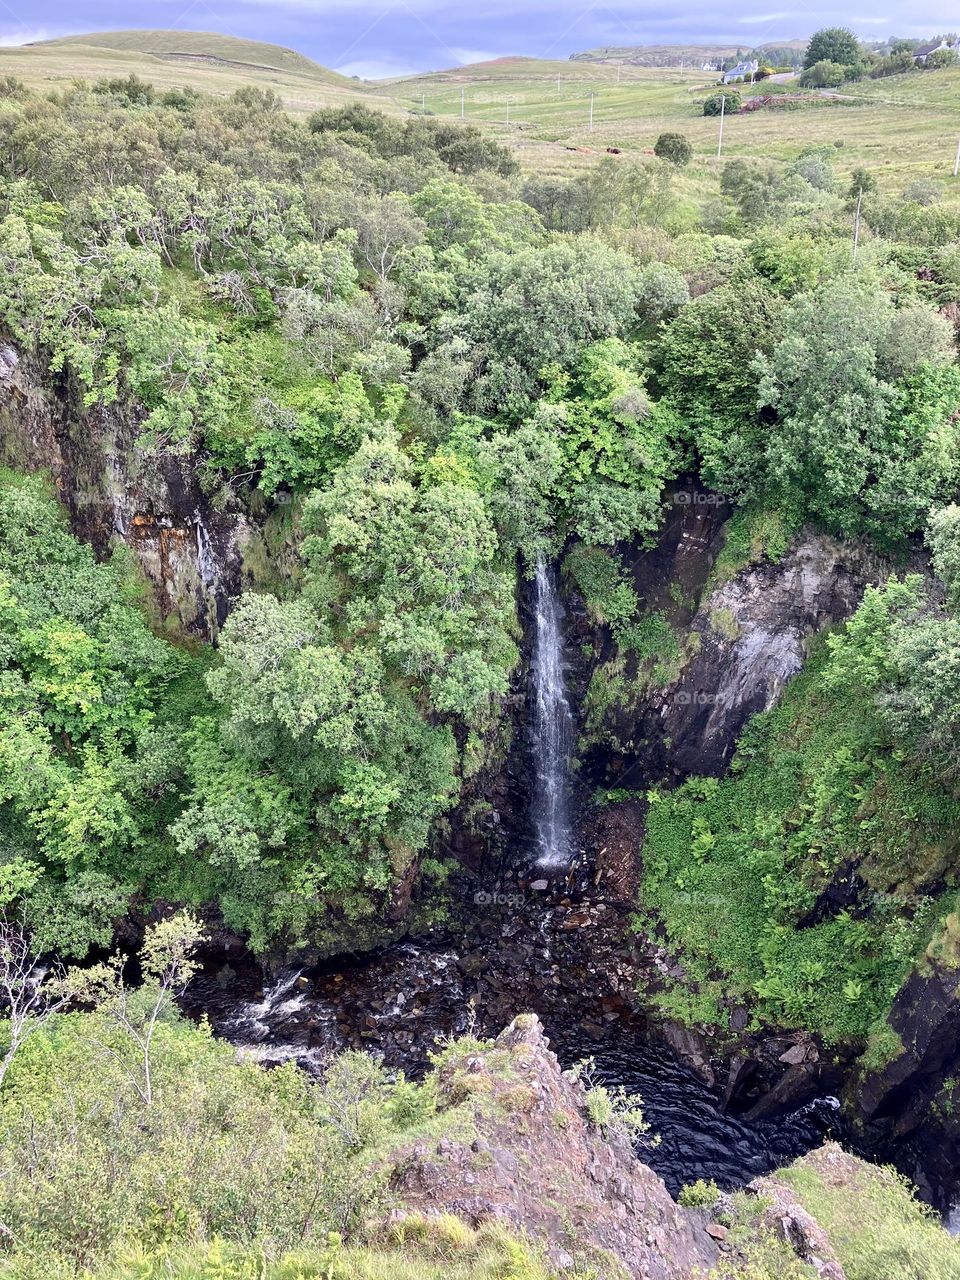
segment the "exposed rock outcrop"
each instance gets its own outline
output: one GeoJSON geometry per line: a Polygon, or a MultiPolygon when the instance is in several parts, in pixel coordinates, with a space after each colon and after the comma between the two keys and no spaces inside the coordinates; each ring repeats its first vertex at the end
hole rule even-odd
{"type": "Polygon", "coordinates": [[[558,1275],[574,1268],[603,1280],[715,1280],[792,1273],[791,1257],[804,1264],[804,1273],[825,1280],[848,1280],[850,1266],[879,1280],[927,1273],[922,1260],[943,1256],[943,1275],[955,1275],[956,1242],[917,1209],[907,1188],[890,1169],[869,1164],[830,1141],[769,1176],[756,1177],[746,1186],[747,1198],[732,1197],[701,1181],[692,1188],[691,1209],[673,1203],[661,1181],[634,1151],[627,1133],[610,1110],[609,1095],[592,1093],[573,1073],[562,1073],[536,1016],[517,1017],[492,1044],[462,1041],[450,1046],[432,1075],[440,1109],[435,1137],[422,1138],[390,1153],[393,1223],[455,1215],[475,1228],[494,1221],[540,1245],[558,1275]]]}
{"type": "Polygon", "coordinates": [[[659,1177],[635,1158],[628,1139],[614,1127],[604,1132],[588,1118],[586,1090],[572,1075],[563,1074],[534,1015],[516,1018],[489,1049],[455,1054],[438,1072],[437,1083],[443,1108],[468,1105],[474,1119],[462,1136],[447,1136],[434,1143],[419,1142],[400,1156],[393,1185],[406,1211],[428,1214],[454,1213],[474,1225],[496,1219],[522,1229],[546,1247],[552,1263],[560,1267],[590,1260],[598,1277],[630,1276],[647,1280],[684,1280],[707,1273],[718,1255],[717,1244],[698,1215],[685,1212],[672,1201],[659,1177]]]}
{"type": "MultiPolygon", "coordinates": [[[[793,1251],[803,1262],[807,1263],[822,1280],[846,1280],[846,1275],[826,1232],[806,1209],[795,1191],[774,1176],[754,1179],[747,1188],[765,1201],[761,1219],[765,1227],[790,1246],[793,1251]]],[[[823,1149],[842,1161],[859,1162],[843,1153],[834,1143],[823,1149]]]]}
{"type": "Polygon", "coordinates": [[[931,963],[912,973],[896,997],[888,1018],[889,1059],[882,1065],[866,1065],[848,1087],[849,1105],[881,1151],[887,1151],[929,1197],[943,1209],[950,1207],[939,1200],[938,1187],[956,1182],[960,1147],[960,1120],[955,1103],[955,1082],[960,1072],[960,970],[944,963],[931,963]]]}
{"type": "Polygon", "coordinates": [[[867,581],[877,574],[865,572],[867,557],[823,535],[807,531],[779,563],[756,564],[708,594],[690,628],[700,638],[695,651],[677,683],[654,698],[654,713],[659,715],[663,737],[671,742],[671,768],[681,773],[715,773],[725,770],[741,732],[751,716],[772,706],[788,680],[802,668],[811,634],[847,618],[857,607],[867,581]]]}
{"type": "MultiPolygon", "coordinates": [[[[737,741],[751,716],[774,705],[788,680],[800,670],[808,654],[810,638],[825,627],[845,620],[856,609],[867,583],[882,579],[887,569],[880,557],[856,545],[844,544],[807,529],[778,563],[756,563],[707,592],[693,613],[664,607],[684,646],[685,656],[675,679],[665,684],[650,683],[634,701],[611,707],[604,725],[610,737],[622,747],[603,760],[605,780],[611,785],[635,788],[688,775],[718,775],[727,769],[737,741]]],[[[704,537],[701,518],[690,508],[695,527],[679,540],[678,553],[694,554],[698,546],[703,559],[700,578],[705,580],[717,551],[716,537],[704,537]]],[[[590,772],[599,774],[598,761],[607,752],[593,752],[590,772]]],[[[648,594],[645,608],[662,607],[648,594]]],[[[637,564],[638,582],[644,582],[643,565],[637,564]]]]}
{"type": "Polygon", "coordinates": [[[138,447],[137,414],[118,405],[85,407],[67,380],[52,382],[32,357],[22,355],[12,343],[0,344],[0,462],[15,468],[49,473],[67,510],[75,533],[103,558],[119,543],[128,546],[151,592],[157,619],[182,632],[213,639],[226,616],[231,598],[239,592],[247,557],[255,559],[261,532],[230,495],[217,507],[198,479],[198,458],[164,451],[152,455],[138,447]]]}

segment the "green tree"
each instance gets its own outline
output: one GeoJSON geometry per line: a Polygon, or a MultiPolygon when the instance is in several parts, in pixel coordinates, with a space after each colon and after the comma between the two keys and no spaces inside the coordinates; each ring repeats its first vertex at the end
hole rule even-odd
{"type": "Polygon", "coordinates": [[[464,335],[477,355],[480,368],[469,395],[473,405],[479,412],[500,412],[519,417],[529,409],[542,385],[541,371],[552,364],[570,369],[583,348],[595,340],[628,332],[634,322],[638,289],[638,270],[630,259],[590,236],[557,240],[541,248],[526,249],[513,254],[497,253],[475,274],[475,284],[464,300],[462,315],[444,324],[443,331],[464,335]]]}
{"type": "Polygon", "coordinates": [[[687,305],[661,330],[655,349],[658,378],[665,397],[686,422],[701,460],[702,473],[707,482],[728,493],[746,497],[762,492],[766,482],[766,446],[769,433],[756,409],[756,374],[753,366],[758,353],[773,350],[779,338],[783,302],[754,277],[748,276],[710,291],[687,305]]]}
{"type": "Polygon", "coordinates": [[[683,167],[690,162],[693,152],[692,146],[687,138],[682,134],[674,132],[667,132],[658,136],[654,148],[654,153],[660,158],[669,162],[678,167],[683,167]]]}
{"type": "Polygon", "coordinates": [[[960,387],[960,378],[943,345],[928,350],[911,342],[908,334],[921,320],[897,314],[887,293],[850,274],[795,298],[784,315],[784,335],[771,355],[757,358],[760,403],[776,410],[779,425],[766,451],[771,482],[802,494],[807,511],[830,527],[850,532],[866,527],[881,537],[902,536],[922,526],[927,508],[954,482],[958,461],[956,428],[952,425],[960,387]]]}
{"type": "Polygon", "coordinates": [[[814,33],[807,45],[804,55],[804,68],[810,68],[821,61],[828,61],[846,67],[859,63],[861,59],[861,51],[859,41],[853,32],[846,28],[833,27],[821,29],[814,33]]]}
{"type": "Polygon", "coordinates": [[[649,536],[659,523],[661,494],[665,481],[675,473],[678,460],[677,447],[682,425],[667,405],[651,402],[640,376],[638,352],[616,338],[586,348],[572,378],[559,369],[547,398],[554,407],[556,428],[565,460],[559,491],[570,527],[587,543],[611,544],[621,540],[649,536]]]}
{"type": "Polygon", "coordinates": [[[960,604],[960,506],[952,503],[946,506],[932,510],[927,523],[926,541],[930,551],[935,571],[946,587],[948,604],[955,610],[960,604]]]}
{"type": "Polygon", "coordinates": [[[187,912],[180,912],[147,928],[140,954],[140,966],[145,986],[133,993],[127,985],[123,972],[123,956],[116,955],[103,964],[70,971],[63,985],[71,999],[85,1005],[92,1005],[107,1016],[135,1046],[136,1064],[127,1073],[127,1078],[145,1108],[153,1105],[155,1094],[154,1048],[157,1031],[175,996],[181,994],[199,966],[192,956],[204,938],[204,930],[197,920],[187,912]]]}
{"type": "Polygon", "coordinates": [[[704,116],[719,116],[722,110],[724,114],[736,113],[740,110],[742,103],[742,96],[735,90],[726,90],[709,95],[704,101],[702,112],[704,116]]]}

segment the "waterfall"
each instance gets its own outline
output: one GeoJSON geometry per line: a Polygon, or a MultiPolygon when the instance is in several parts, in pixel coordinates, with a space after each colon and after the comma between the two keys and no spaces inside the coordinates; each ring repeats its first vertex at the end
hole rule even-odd
{"type": "Polygon", "coordinates": [[[562,628],[562,610],[554,577],[542,558],[537,558],[535,580],[535,631],[532,669],[534,688],[532,741],[536,787],[533,809],[540,865],[557,867],[566,865],[572,851],[569,786],[569,769],[573,740],[574,724],[565,686],[565,668],[562,628]]]}

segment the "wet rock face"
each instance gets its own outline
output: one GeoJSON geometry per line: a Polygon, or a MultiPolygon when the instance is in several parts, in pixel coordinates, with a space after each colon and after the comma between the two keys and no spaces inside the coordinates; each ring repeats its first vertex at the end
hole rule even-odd
{"type": "Polygon", "coordinates": [[[884,1066],[862,1072],[849,1088],[850,1103],[882,1157],[894,1161],[917,1184],[924,1196],[943,1211],[950,1207],[942,1190],[956,1186],[960,1173],[960,1115],[956,1106],[954,1082],[960,1073],[960,972],[944,964],[931,964],[924,972],[914,971],[896,997],[888,1021],[902,1045],[884,1066]]]}
{"type": "MultiPolygon", "coordinates": [[[[739,737],[752,715],[770,708],[805,661],[811,637],[826,626],[842,622],[856,610],[866,584],[884,576],[879,558],[807,530],[780,562],[755,564],[708,593],[688,619],[676,610],[672,620],[689,653],[676,680],[665,686],[649,688],[636,705],[613,709],[607,722],[613,739],[627,745],[622,751],[592,750],[586,762],[591,775],[608,785],[638,788],[658,782],[724,773],[739,737]]],[[[678,544],[690,557],[699,545],[704,561],[700,577],[705,580],[717,548],[716,539],[702,535],[703,518],[691,509],[696,526],[678,544]]]]}
{"type": "MultiPolygon", "coordinates": [[[[790,1099],[755,1125],[726,1112],[721,1072],[712,1073],[708,1043],[672,1042],[646,1023],[640,993],[654,988],[669,970],[670,957],[652,942],[628,938],[628,906],[602,900],[603,879],[578,884],[575,872],[560,882],[519,878],[510,871],[502,880],[476,879],[459,886],[458,897],[473,908],[458,922],[456,935],[444,932],[362,954],[264,974],[237,940],[224,936],[201,953],[202,969],[184,996],[184,1008],[195,1016],[206,1015],[217,1033],[266,1066],[294,1060],[310,1073],[321,1072],[330,1055],[348,1048],[365,1049],[381,1057],[388,1068],[422,1076],[437,1045],[468,1032],[493,1037],[522,1009],[539,1016],[564,1067],[592,1057],[597,1080],[638,1093],[658,1144],[641,1149],[639,1157],[656,1171],[674,1195],[683,1184],[703,1177],[729,1189],[780,1166],[838,1130],[836,1103],[819,1098],[795,1109],[790,1099]]],[[[777,1053],[796,1047],[783,1040],[777,1053]]]]}
{"type": "Polygon", "coordinates": [[[53,389],[38,365],[10,344],[0,344],[0,462],[21,470],[49,472],[68,511],[74,532],[103,558],[120,542],[129,547],[151,591],[156,615],[175,630],[214,639],[228,612],[229,602],[240,590],[245,551],[260,535],[234,501],[217,510],[197,479],[198,458],[165,453],[148,457],[137,446],[136,416],[118,406],[83,408],[72,388],[63,381],[53,389]]]}
{"type": "Polygon", "coordinates": [[[476,1226],[492,1219],[522,1229],[544,1245],[555,1266],[566,1268],[581,1260],[600,1264],[600,1275],[626,1274],[654,1280],[680,1280],[708,1272],[718,1256],[717,1245],[697,1217],[675,1206],[661,1180],[635,1157],[628,1141],[613,1130],[605,1135],[588,1119],[584,1086],[562,1071],[536,1016],[516,1018],[487,1050],[457,1054],[440,1069],[437,1083],[441,1109],[460,1106],[473,1112],[474,1120],[465,1136],[449,1136],[436,1143],[419,1142],[399,1156],[393,1187],[405,1211],[430,1215],[454,1213],[476,1226]]]}
{"type": "Polygon", "coordinates": [[[700,607],[690,630],[700,638],[698,651],[685,668],[677,684],[654,699],[663,734],[672,744],[672,769],[681,772],[718,773],[726,768],[737,740],[751,715],[772,707],[788,680],[802,668],[811,634],[849,617],[860,601],[866,581],[850,552],[824,535],[806,533],[780,563],[755,566],[714,590],[700,607]]]}

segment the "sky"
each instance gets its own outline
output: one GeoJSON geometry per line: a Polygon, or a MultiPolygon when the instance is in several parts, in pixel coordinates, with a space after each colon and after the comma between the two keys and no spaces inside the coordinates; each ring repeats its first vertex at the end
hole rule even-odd
{"type": "Polygon", "coordinates": [[[822,25],[851,26],[863,38],[881,39],[890,36],[927,36],[958,28],[958,15],[945,0],[877,0],[863,11],[839,12],[825,0],[786,0],[782,8],[746,5],[740,9],[720,0],[705,0],[683,7],[660,0],[625,5],[614,0],[484,0],[479,4],[454,0],[78,0],[0,0],[0,46],[96,30],[114,30],[132,27],[215,31],[289,46],[344,74],[375,78],[441,68],[513,54],[556,58],[599,45],[731,43],[748,47],[807,36],[822,25]]]}

